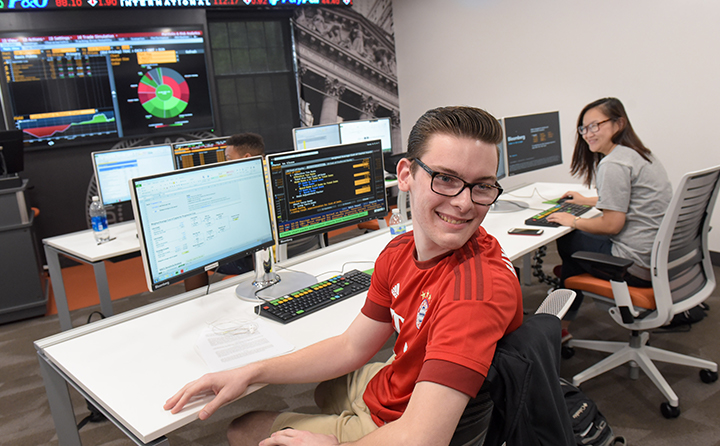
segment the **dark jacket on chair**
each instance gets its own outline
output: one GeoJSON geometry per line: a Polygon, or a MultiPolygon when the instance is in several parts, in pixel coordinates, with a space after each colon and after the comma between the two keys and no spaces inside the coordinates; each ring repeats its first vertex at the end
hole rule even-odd
{"type": "Polygon", "coordinates": [[[570,418],[559,382],[560,351],[561,345],[561,328],[559,319],[553,315],[539,314],[528,318],[518,329],[502,338],[498,343],[494,359],[482,390],[489,390],[494,405],[492,418],[484,446],[500,446],[504,442],[509,446],[576,446],[570,418]]]}

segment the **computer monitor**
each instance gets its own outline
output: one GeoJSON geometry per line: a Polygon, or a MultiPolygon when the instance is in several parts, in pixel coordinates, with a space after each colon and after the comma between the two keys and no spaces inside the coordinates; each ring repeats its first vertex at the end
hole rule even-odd
{"type": "Polygon", "coordinates": [[[562,152],[560,138],[559,113],[556,111],[551,112],[520,116],[504,117],[505,145],[507,153],[508,175],[511,176],[562,164],[562,152]]]}
{"type": "Polygon", "coordinates": [[[339,128],[337,124],[331,124],[327,125],[323,125],[297,128],[293,129],[293,137],[295,150],[313,149],[341,144],[339,128]]]}
{"type": "Polygon", "coordinates": [[[293,134],[295,146],[295,150],[313,149],[336,145],[353,143],[380,139],[383,152],[392,153],[392,138],[390,117],[366,120],[346,121],[340,123],[298,128],[293,129],[293,134]]]}
{"type": "Polygon", "coordinates": [[[132,202],[148,287],[152,291],[169,285],[201,272],[210,270],[273,245],[274,241],[262,157],[252,157],[239,160],[206,165],[195,168],[179,170],[130,180],[132,202]]]}
{"type": "Polygon", "coordinates": [[[385,152],[392,152],[392,142],[390,118],[381,118],[369,120],[349,121],[339,123],[340,140],[342,144],[352,143],[373,140],[377,139],[381,140],[382,150],[385,152]]]}
{"type": "MultiPolygon", "coordinates": [[[[512,176],[537,170],[556,165],[562,164],[562,152],[560,139],[559,116],[557,111],[537,114],[506,117],[501,120],[504,132],[504,139],[500,147],[502,155],[498,172],[498,179],[506,176],[512,176]],[[501,175],[501,169],[506,169],[501,175]]],[[[490,212],[511,212],[529,208],[528,204],[501,196],[491,208],[490,212]]]]}
{"type": "Polygon", "coordinates": [[[103,205],[107,206],[131,201],[131,195],[128,183],[131,178],[148,176],[174,170],[171,144],[136,147],[116,150],[100,151],[91,154],[98,192],[103,205]]]}
{"type": "Polygon", "coordinates": [[[336,229],[383,217],[388,213],[388,208],[384,182],[382,147],[380,139],[352,144],[333,146],[317,149],[266,155],[273,200],[273,210],[279,243],[287,243],[299,237],[327,232],[336,229]]]}
{"type": "Polygon", "coordinates": [[[208,139],[173,143],[173,153],[175,169],[181,169],[220,162],[226,161],[225,154],[225,150],[228,138],[223,137],[219,138],[212,138],[208,139]]]}
{"type": "MultiPolygon", "coordinates": [[[[82,29],[71,28],[55,32],[35,31],[0,31],[0,48],[4,74],[0,79],[3,92],[2,108],[7,121],[23,132],[26,143],[33,147],[54,147],[122,138],[153,137],[213,129],[214,123],[208,59],[209,42],[202,24],[170,25],[142,24],[140,19],[130,27],[95,23],[91,20],[84,20],[82,29]]],[[[57,26],[63,26],[64,21],[57,20],[57,26]]]]}
{"type": "Polygon", "coordinates": [[[6,130],[0,132],[0,189],[19,187],[22,185],[22,181],[17,174],[24,170],[24,151],[23,132],[20,130],[6,130]]]}
{"type": "MultiPolygon", "coordinates": [[[[505,155],[505,144],[504,139],[497,145],[498,149],[499,161],[497,173],[497,179],[500,180],[507,176],[507,159],[505,155]]],[[[501,126],[503,121],[500,118],[499,122],[501,126]]]]}

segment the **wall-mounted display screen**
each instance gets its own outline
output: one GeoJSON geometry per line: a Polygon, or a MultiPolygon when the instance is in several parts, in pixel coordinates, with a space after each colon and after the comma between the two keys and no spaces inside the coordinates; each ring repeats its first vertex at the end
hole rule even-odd
{"type": "Polygon", "coordinates": [[[204,32],[201,25],[191,27],[175,27],[118,33],[99,32],[44,35],[15,33],[0,36],[5,86],[8,98],[5,112],[11,125],[23,131],[26,144],[32,147],[46,147],[70,142],[75,143],[94,140],[149,136],[212,129],[214,125],[208,76],[206,66],[204,32]]]}

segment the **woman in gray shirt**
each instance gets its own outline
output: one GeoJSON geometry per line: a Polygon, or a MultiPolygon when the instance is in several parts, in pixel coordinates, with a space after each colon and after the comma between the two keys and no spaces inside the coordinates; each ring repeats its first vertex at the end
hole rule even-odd
{"type": "MultiPolygon", "coordinates": [[[[558,239],[557,244],[562,261],[561,282],[569,277],[592,271],[570,257],[576,251],[594,251],[629,259],[635,261],[625,281],[632,286],[651,287],[649,267],[652,245],[661,221],[672,196],[672,188],[663,166],[644,145],[633,129],[622,103],[616,98],[604,98],[593,102],[584,107],[578,118],[578,133],[571,166],[571,174],[584,177],[584,184],[589,187],[595,182],[598,197],[586,197],[575,191],[566,192],[565,196],[569,202],[594,206],[603,212],[598,218],[582,219],[566,213],[554,213],[547,219],[566,226],[578,229],[558,239]]],[[[563,343],[571,338],[567,329],[582,301],[582,294],[580,291],[563,323],[563,343]]]]}

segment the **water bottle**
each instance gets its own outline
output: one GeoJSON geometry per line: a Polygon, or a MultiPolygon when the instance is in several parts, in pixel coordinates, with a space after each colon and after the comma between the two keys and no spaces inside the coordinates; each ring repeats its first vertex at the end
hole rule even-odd
{"type": "Polygon", "coordinates": [[[399,211],[400,210],[396,208],[392,210],[392,214],[389,221],[390,231],[392,238],[406,232],[406,225],[405,221],[399,211]]]}
{"type": "Polygon", "coordinates": [[[110,237],[107,220],[107,214],[98,196],[93,196],[91,204],[89,208],[89,213],[91,220],[93,232],[95,239],[98,244],[109,241],[110,237]]]}

